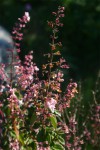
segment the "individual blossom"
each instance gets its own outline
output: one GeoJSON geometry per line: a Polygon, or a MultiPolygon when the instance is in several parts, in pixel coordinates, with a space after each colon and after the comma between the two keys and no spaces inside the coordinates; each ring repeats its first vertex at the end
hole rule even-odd
{"type": "Polygon", "coordinates": [[[46,105],[52,112],[53,113],[54,113],[55,107],[55,106],[57,103],[57,101],[53,98],[48,98],[45,103],[46,103],[46,105]]]}
{"type": "Polygon", "coordinates": [[[30,19],[29,12],[25,12],[25,16],[23,17],[27,20],[24,21],[28,22],[30,21],[30,19]]]}

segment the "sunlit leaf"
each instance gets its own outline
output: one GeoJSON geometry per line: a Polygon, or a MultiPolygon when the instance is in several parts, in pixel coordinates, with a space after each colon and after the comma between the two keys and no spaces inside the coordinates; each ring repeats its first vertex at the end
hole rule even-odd
{"type": "Polygon", "coordinates": [[[50,120],[52,125],[56,130],[57,126],[57,120],[55,115],[51,115],[53,116],[50,116],[50,120]]]}

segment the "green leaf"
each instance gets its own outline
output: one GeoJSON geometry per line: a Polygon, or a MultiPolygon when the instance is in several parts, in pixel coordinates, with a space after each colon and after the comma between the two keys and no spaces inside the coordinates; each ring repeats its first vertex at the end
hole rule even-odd
{"type": "Polygon", "coordinates": [[[19,91],[16,91],[15,94],[19,100],[20,98],[21,100],[22,96],[19,91]]]}
{"type": "Polygon", "coordinates": [[[18,140],[22,143],[20,144],[24,145],[24,140],[21,134],[19,135],[19,139],[18,140]]]}
{"type": "Polygon", "coordinates": [[[50,144],[52,140],[51,134],[48,134],[47,139],[47,140],[50,144]]]}
{"type": "Polygon", "coordinates": [[[51,115],[53,116],[50,116],[50,120],[52,125],[56,130],[57,126],[57,120],[55,115],[51,115]]]}
{"type": "Polygon", "coordinates": [[[51,134],[53,130],[53,127],[46,127],[46,132],[50,133],[51,134]]]}
{"type": "Polygon", "coordinates": [[[56,109],[54,113],[60,117],[61,117],[61,113],[57,110],[56,109]]]}
{"type": "Polygon", "coordinates": [[[33,141],[34,140],[28,137],[24,140],[24,143],[28,145],[32,143],[33,141]]]}
{"type": "Polygon", "coordinates": [[[65,149],[61,144],[57,143],[53,146],[52,147],[51,149],[54,150],[64,150],[65,149]]]}
{"type": "Polygon", "coordinates": [[[13,130],[10,132],[10,136],[14,138],[16,138],[15,132],[13,130]]]}
{"type": "Polygon", "coordinates": [[[65,145],[65,141],[63,137],[59,136],[58,139],[59,143],[62,143],[60,144],[65,145]]]}
{"type": "Polygon", "coordinates": [[[34,111],[30,118],[30,124],[33,124],[36,120],[36,113],[34,111]]]}
{"type": "Polygon", "coordinates": [[[39,129],[39,132],[37,136],[37,141],[40,142],[44,142],[46,139],[46,133],[44,128],[43,127],[40,131],[39,129]]]}

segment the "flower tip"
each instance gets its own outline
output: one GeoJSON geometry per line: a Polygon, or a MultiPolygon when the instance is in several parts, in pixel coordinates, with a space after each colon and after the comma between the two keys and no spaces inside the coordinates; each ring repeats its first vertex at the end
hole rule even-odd
{"type": "Polygon", "coordinates": [[[25,12],[25,15],[27,19],[27,21],[30,21],[30,17],[29,12],[25,12]]]}

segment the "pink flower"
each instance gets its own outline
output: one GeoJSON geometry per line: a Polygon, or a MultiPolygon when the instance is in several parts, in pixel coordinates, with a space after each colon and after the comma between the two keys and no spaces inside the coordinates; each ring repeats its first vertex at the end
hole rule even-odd
{"type": "Polygon", "coordinates": [[[54,113],[55,106],[57,103],[57,101],[55,99],[51,98],[46,101],[46,106],[54,113]]]}
{"type": "Polygon", "coordinates": [[[25,16],[28,23],[30,20],[29,12],[25,12],[25,16]]]}
{"type": "Polygon", "coordinates": [[[36,66],[34,66],[34,70],[37,71],[39,71],[39,68],[36,66]]]}

